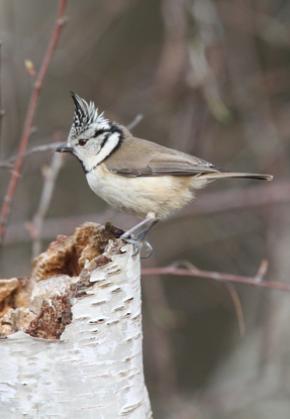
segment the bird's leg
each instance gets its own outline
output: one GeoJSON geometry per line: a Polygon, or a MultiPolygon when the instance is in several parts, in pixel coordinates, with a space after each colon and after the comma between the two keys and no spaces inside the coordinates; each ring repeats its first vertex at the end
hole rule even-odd
{"type": "Polygon", "coordinates": [[[144,220],[134,226],[122,234],[121,238],[124,239],[130,238],[134,238],[136,240],[143,241],[149,231],[158,221],[154,214],[150,213],[149,213],[144,220]]]}
{"type": "Polygon", "coordinates": [[[147,250],[149,249],[149,255],[145,255],[148,257],[152,254],[152,248],[150,244],[145,240],[146,235],[150,230],[158,221],[154,213],[148,213],[145,219],[128,230],[122,234],[121,238],[127,242],[133,245],[134,251],[135,256],[142,248],[145,243],[147,250]]]}

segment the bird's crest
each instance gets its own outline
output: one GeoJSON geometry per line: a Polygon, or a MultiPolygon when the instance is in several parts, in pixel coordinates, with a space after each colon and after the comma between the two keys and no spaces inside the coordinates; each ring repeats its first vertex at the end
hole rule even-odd
{"type": "Polygon", "coordinates": [[[106,123],[107,121],[103,113],[99,113],[93,101],[88,102],[75,93],[71,92],[72,97],[75,107],[73,122],[71,129],[71,135],[77,136],[88,128],[91,124],[96,123],[106,123]]]}

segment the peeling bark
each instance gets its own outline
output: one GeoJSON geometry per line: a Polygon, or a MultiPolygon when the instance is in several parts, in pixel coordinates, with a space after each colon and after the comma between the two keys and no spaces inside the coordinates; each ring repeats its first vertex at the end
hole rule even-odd
{"type": "Polygon", "coordinates": [[[151,411],[143,374],[141,301],[140,288],[140,258],[132,255],[131,246],[125,246],[119,238],[120,232],[111,226],[102,227],[91,223],[80,226],[72,237],[60,236],[48,249],[35,260],[31,279],[14,278],[0,281],[0,358],[0,418],[79,418],[85,414],[86,418],[115,419],[119,417],[137,419],[151,418],[151,411]]]}

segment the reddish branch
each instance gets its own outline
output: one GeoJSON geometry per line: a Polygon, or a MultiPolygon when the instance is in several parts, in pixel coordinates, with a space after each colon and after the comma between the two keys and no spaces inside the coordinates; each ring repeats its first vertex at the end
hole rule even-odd
{"type": "Polygon", "coordinates": [[[192,266],[184,268],[180,268],[176,266],[159,267],[147,268],[142,269],[142,275],[170,275],[175,276],[194,277],[210,279],[217,281],[229,283],[233,283],[253,286],[258,287],[290,292],[290,283],[283,282],[279,281],[272,281],[264,280],[261,273],[264,269],[265,262],[263,262],[256,276],[252,277],[245,276],[241,275],[236,275],[227,273],[202,270],[192,266]]]}
{"type": "Polygon", "coordinates": [[[4,115],[4,111],[2,108],[2,44],[0,40],[0,153],[2,150],[2,120],[4,115]]]}
{"type": "Polygon", "coordinates": [[[240,336],[244,336],[246,330],[245,319],[244,315],[241,301],[238,293],[234,285],[228,282],[224,284],[231,298],[235,311],[235,312],[237,319],[239,328],[240,336]]]}
{"type": "Polygon", "coordinates": [[[44,55],[43,60],[37,75],[28,106],[26,115],[22,134],[20,140],[16,159],[11,172],[11,175],[6,192],[0,214],[0,240],[3,241],[5,237],[7,224],[11,209],[12,200],[15,194],[22,168],[25,154],[31,133],[35,114],[37,107],[41,89],[51,60],[59,40],[62,28],[65,22],[64,14],[67,4],[67,0],[59,0],[57,16],[56,20],[48,45],[47,49],[44,55]]]}

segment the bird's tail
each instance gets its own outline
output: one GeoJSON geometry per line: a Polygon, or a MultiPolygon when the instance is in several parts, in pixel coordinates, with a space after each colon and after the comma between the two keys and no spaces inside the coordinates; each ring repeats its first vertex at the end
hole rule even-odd
{"type": "Polygon", "coordinates": [[[271,181],[273,180],[273,176],[269,174],[248,173],[232,172],[215,172],[211,173],[207,173],[200,176],[203,179],[208,181],[227,178],[245,178],[261,180],[271,181]]]}

